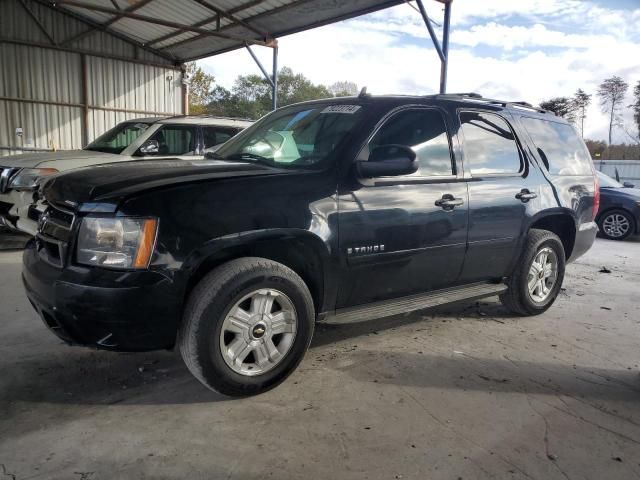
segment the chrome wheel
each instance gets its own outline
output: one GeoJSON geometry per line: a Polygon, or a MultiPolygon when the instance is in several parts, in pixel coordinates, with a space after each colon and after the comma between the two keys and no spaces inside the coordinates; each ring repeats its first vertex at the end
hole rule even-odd
{"type": "Polygon", "coordinates": [[[556,283],[558,276],[558,260],[557,255],[553,249],[549,247],[543,247],[535,256],[529,270],[527,282],[529,295],[533,301],[541,303],[548,299],[556,283]]]}
{"type": "Polygon", "coordinates": [[[223,322],[219,341],[223,359],[232,370],[242,375],[253,376],[262,374],[276,367],[285,357],[293,344],[297,328],[297,315],[292,301],[283,293],[274,289],[260,289],[252,292],[242,298],[230,309],[223,322]]]}
{"type": "Polygon", "coordinates": [[[604,218],[602,223],[602,227],[605,233],[610,237],[614,238],[618,238],[623,237],[628,234],[629,230],[631,226],[629,221],[627,217],[619,213],[613,213],[604,218]]]}

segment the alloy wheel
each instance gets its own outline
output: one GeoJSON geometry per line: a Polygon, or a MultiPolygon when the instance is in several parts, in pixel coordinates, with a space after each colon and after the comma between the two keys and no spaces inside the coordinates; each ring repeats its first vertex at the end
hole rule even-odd
{"type": "Polygon", "coordinates": [[[244,296],[230,309],[223,322],[219,341],[223,359],[228,366],[236,373],[247,376],[253,376],[265,373],[280,364],[287,354],[293,344],[297,329],[297,315],[292,301],[283,293],[274,289],[258,289],[244,296]]]}
{"type": "Polygon", "coordinates": [[[613,213],[604,218],[602,223],[602,227],[604,231],[609,237],[616,238],[620,238],[625,236],[629,231],[630,227],[630,223],[628,219],[623,215],[619,213],[613,213]]]}
{"type": "Polygon", "coordinates": [[[535,256],[530,267],[527,280],[528,291],[532,300],[538,303],[542,303],[548,299],[556,283],[558,276],[558,260],[557,255],[553,249],[549,247],[542,247],[535,256]]]}

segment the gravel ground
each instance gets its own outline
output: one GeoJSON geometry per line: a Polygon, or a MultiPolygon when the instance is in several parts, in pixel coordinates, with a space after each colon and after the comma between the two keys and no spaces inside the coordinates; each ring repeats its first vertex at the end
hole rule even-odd
{"type": "Polygon", "coordinates": [[[538,318],[511,318],[494,299],[352,325],[319,325],[312,347],[297,372],[277,389],[251,399],[233,400],[210,393],[191,377],[175,353],[117,354],[65,346],[46,330],[24,297],[20,280],[20,251],[0,251],[0,480],[49,479],[291,479],[489,479],[504,478],[553,479],[628,479],[640,476],[640,239],[619,243],[599,239],[587,255],[568,268],[565,289],[552,309],[538,318]]]}

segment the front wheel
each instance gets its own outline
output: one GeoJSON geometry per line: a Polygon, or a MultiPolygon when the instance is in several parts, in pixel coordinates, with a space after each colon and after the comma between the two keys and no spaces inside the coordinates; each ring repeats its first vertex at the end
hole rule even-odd
{"type": "Polygon", "coordinates": [[[311,341],[315,319],[312,297],[303,280],[294,272],[282,264],[261,258],[244,258],[231,261],[215,269],[201,280],[189,297],[178,339],[180,352],[191,373],[207,387],[220,393],[232,396],[243,396],[256,394],[274,387],[284,380],[300,363],[311,341]]]}
{"type": "Polygon", "coordinates": [[[629,237],[634,232],[636,228],[633,216],[624,210],[617,209],[615,210],[609,211],[602,215],[598,221],[600,233],[603,237],[612,240],[623,240],[629,237]]]}
{"type": "Polygon", "coordinates": [[[541,314],[547,310],[554,302],[561,289],[565,271],[565,256],[563,244],[557,235],[545,230],[532,229],[529,233],[524,250],[519,263],[508,280],[508,290],[500,298],[504,306],[516,314],[525,316],[541,314]]]}

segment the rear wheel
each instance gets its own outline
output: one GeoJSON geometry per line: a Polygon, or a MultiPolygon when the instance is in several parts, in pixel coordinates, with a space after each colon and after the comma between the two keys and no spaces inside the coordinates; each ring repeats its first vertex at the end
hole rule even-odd
{"type": "Polygon", "coordinates": [[[191,373],[210,389],[231,396],[252,395],[272,388],[280,383],[297,367],[309,345],[313,331],[315,316],[311,294],[302,279],[294,272],[282,264],[261,258],[244,258],[229,262],[211,272],[196,286],[188,300],[178,340],[180,352],[191,373]]]}
{"type": "Polygon", "coordinates": [[[513,312],[520,315],[536,315],[544,312],[553,304],[561,288],[564,277],[565,267],[565,255],[562,243],[558,236],[551,232],[544,230],[532,229],[529,233],[521,259],[508,281],[509,290],[499,297],[504,305],[513,312]]]}
{"type": "Polygon", "coordinates": [[[600,233],[603,237],[612,240],[623,240],[630,236],[636,229],[635,222],[633,216],[624,210],[616,209],[604,213],[600,218],[598,222],[600,233]]]}

